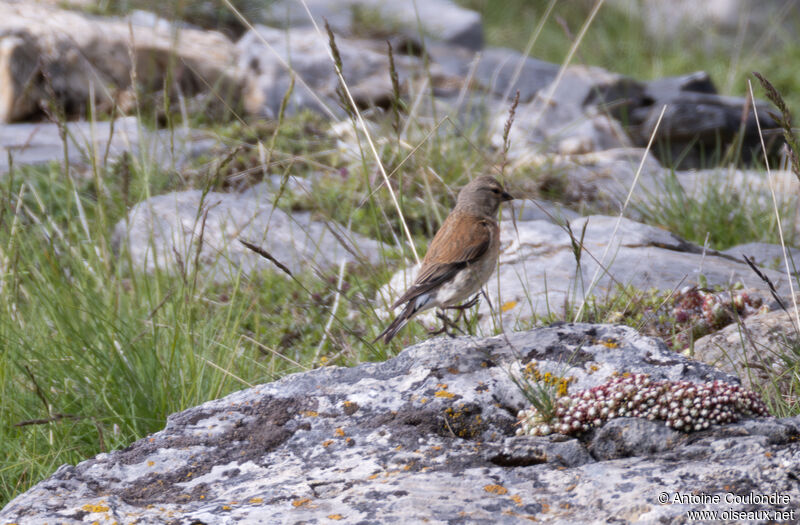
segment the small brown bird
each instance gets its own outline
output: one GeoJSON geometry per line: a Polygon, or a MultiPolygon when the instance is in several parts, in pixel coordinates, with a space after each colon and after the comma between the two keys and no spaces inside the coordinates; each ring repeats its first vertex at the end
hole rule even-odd
{"type": "MultiPolygon", "coordinates": [[[[456,205],[432,240],[415,282],[392,306],[392,310],[405,302],[407,306],[375,340],[383,339],[387,344],[403,326],[418,313],[432,308],[465,310],[477,302],[478,296],[468,303],[458,306],[463,301],[478,292],[494,271],[499,251],[499,228],[496,218],[500,203],[514,199],[496,179],[490,176],[481,176],[469,183],[459,192],[456,205]]],[[[436,315],[446,324],[438,334],[454,323],[441,313],[436,315]]]]}

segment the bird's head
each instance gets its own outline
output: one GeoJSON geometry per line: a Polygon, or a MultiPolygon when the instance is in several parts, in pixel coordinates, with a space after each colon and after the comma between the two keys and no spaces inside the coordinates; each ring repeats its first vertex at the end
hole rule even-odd
{"type": "Polygon", "coordinates": [[[502,202],[512,200],[514,197],[505,191],[501,183],[491,176],[480,176],[462,188],[457,197],[456,209],[480,215],[491,216],[496,215],[499,207],[502,202]]]}

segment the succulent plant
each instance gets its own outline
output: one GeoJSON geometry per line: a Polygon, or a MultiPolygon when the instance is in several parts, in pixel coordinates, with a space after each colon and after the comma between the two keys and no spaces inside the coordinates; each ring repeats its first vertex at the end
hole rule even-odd
{"type": "Polygon", "coordinates": [[[604,384],[558,398],[553,417],[547,420],[534,408],[519,411],[520,427],[516,434],[545,435],[555,432],[568,435],[580,434],[600,425],[615,417],[642,417],[652,420],[665,420],[668,427],[687,432],[703,430],[711,425],[734,422],[742,417],[769,416],[768,409],[755,392],[719,380],[705,383],[695,383],[688,381],[654,381],[646,374],[627,374],[613,378],[604,384]]]}

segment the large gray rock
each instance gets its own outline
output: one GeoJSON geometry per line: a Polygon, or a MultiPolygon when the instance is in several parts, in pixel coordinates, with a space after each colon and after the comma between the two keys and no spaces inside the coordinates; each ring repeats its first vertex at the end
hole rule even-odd
{"type": "MultiPolygon", "coordinates": [[[[241,38],[237,44],[240,56],[240,67],[249,72],[251,77],[245,92],[245,107],[250,113],[273,118],[277,117],[281,104],[289,89],[294,74],[295,84],[286,109],[288,115],[305,108],[336,115],[343,113],[338,109],[339,100],[336,90],[339,83],[330,54],[328,35],[309,28],[296,28],[285,30],[257,26],[241,38]]],[[[388,55],[384,46],[380,52],[371,49],[374,45],[368,41],[338,37],[336,41],[342,61],[343,75],[357,105],[364,107],[372,105],[386,105],[390,99],[392,92],[388,55]]],[[[406,79],[411,69],[420,66],[420,61],[415,57],[397,55],[394,60],[401,79],[406,79]]]]}
{"type": "MultiPolygon", "coordinates": [[[[617,148],[603,151],[571,155],[543,154],[533,150],[525,150],[516,155],[509,171],[510,181],[528,194],[541,195],[567,203],[574,209],[587,209],[597,213],[617,214],[633,189],[626,215],[637,220],[646,220],[660,213],[665,206],[672,208],[684,200],[690,206],[718,206],[719,200],[723,200],[746,210],[752,209],[760,214],[773,209],[772,189],[774,190],[787,242],[791,242],[800,230],[800,217],[796,212],[800,203],[800,180],[789,170],[772,170],[769,178],[764,170],[723,167],[711,169],[675,171],[663,168],[652,153],[646,154],[645,148],[617,148]],[[522,177],[515,174],[528,174],[532,172],[538,175],[534,177],[522,177]],[[642,167],[638,180],[636,174],[641,163],[642,167]]],[[[773,267],[781,248],[756,245],[743,247],[769,267],[773,267]]],[[[740,252],[734,249],[730,254],[740,259],[740,252]]]]}
{"type": "Polygon", "coordinates": [[[56,101],[70,115],[83,115],[91,97],[102,107],[107,109],[129,97],[120,94],[131,87],[133,60],[138,87],[157,91],[162,90],[168,74],[173,84],[167,87],[186,96],[209,92],[209,86],[213,86],[213,96],[208,97],[211,104],[221,98],[231,106],[237,106],[243,84],[243,77],[235,67],[238,52],[232,42],[219,33],[180,28],[147,27],[128,23],[124,20],[94,17],[33,2],[1,1],[0,6],[0,79],[4,88],[0,93],[0,122],[18,121],[40,114],[42,105],[55,95],[56,101]]]}
{"type": "MultiPolygon", "coordinates": [[[[754,111],[749,97],[720,96],[709,76],[702,71],[681,77],[661,79],[645,84],[638,102],[627,114],[627,130],[637,146],[645,146],[654,135],[656,146],[653,150],[664,164],[683,169],[711,166],[721,161],[727,150],[739,139],[742,160],[748,163],[755,159],[762,161],[761,143],[754,111]],[[663,106],[666,106],[660,125],[656,128],[663,106]]],[[[755,106],[762,129],[770,129],[777,126],[769,113],[771,108],[767,103],[757,100],[755,106]]],[[[779,142],[768,136],[766,144],[770,151],[774,151],[779,142]]]]}
{"type": "Polygon", "coordinates": [[[293,0],[280,0],[269,4],[263,16],[263,23],[275,26],[310,26],[311,21],[305,8],[306,4],[317,24],[321,26],[326,18],[336,33],[352,36],[368,33],[385,34],[401,34],[413,39],[430,39],[475,50],[482,48],[483,41],[481,17],[477,12],[461,7],[450,0],[427,0],[421,3],[410,0],[307,0],[302,4],[293,0]]]}
{"type": "MultiPolygon", "coordinates": [[[[124,117],[113,122],[107,121],[89,122],[83,121],[66,123],[66,139],[70,164],[73,168],[91,166],[93,158],[100,166],[106,158],[114,159],[126,152],[155,164],[166,170],[180,168],[199,155],[207,152],[218,145],[218,141],[206,133],[178,128],[173,131],[166,130],[150,131],[134,117],[124,117]]],[[[8,170],[8,153],[10,153],[15,166],[44,164],[53,161],[62,162],[64,158],[64,147],[57,123],[21,123],[0,125],[0,174],[8,170]]]]}
{"type": "MultiPolygon", "coordinates": [[[[570,154],[579,154],[608,149],[630,147],[631,143],[627,133],[611,112],[604,108],[604,104],[630,98],[628,92],[639,87],[632,79],[595,67],[571,66],[557,84],[554,79],[545,89],[538,89],[531,102],[519,105],[511,132],[513,146],[509,152],[512,159],[531,151],[570,154]]],[[[494,124],[495,132],[490,139],[495,147],[503,146],[502,134],[508,115],[500,113],[496,116],[494,124]]]]}
{"type": "MultiPolygon", "coordinates": [[[[491,334],[502,328],[513,330],[530,326],[534,319],[552,314],[569,317],[588,292],[602,302],[617,294],[620,286],[632,286],[640,290],[655,289],[669,291],[691,285],[728,286],[741,282],[745,288],[765,290],[764,297],[769,297],[764,284],[743,261],[711,251],[704,253],[702,248],[662,229],[622,218],[617,229],[618,218],[609,216],[588,216],[571,221],[571,227],[577,243],[587,222],[579,269],[576,262],[571,238],[563,226],[544,220],[501,222],[501,252],[498,265],[498,274],[491,277],[485,287],[493,305],[482,299],[479,306],[479,333],[491,334]]],[[[413,280],[417,267],[410,267],[396,273],[378,295],[381,304],[391,305],[413,280]]],[[[764,270],[782,295],[788,296],[787,276],[773,270],[764,270]]],[[[426,312],[419,319],[432,325],[437,323],[433,315],[426,312]]]]}
{"type": "Polygon", "coordinates": [[[574,391],[603,383],[617,372],[645,372],[657,380],[734,381],[730,376],[666,350],[663,344],[623,326],[565,325],[493,338],[434,339],[408,349],[390,361],[351,368],[327,367],[242,391],[171,416],[164,430],[120,450],[59,468],[52,476],[10,502],[0,513],[2,523],[85,523],[135,520],[139,523],[284,523],[341,521],[347,523],[526,523],[530,520],[561,524],[609,522],[681,523],[689,510],[753,510],[747,503],[678,503],[674,496],[782,494],[788,501],[756,508],[798,512],[800,489],[794,476],[800,466],[800,418],[746,420],[687,436],[635,418],[611,422],[608,431],[575,439],[553,434],[547,437],[515,436],[515,413],[527,403],[508,375],[523,363],[536,362],[540,370],[574,378],[574,391]],[[661,493],[669,495],[667,504],[658,500],[661,493]]]}
{"type": "MultiPolygon", "coordinates": [[[[530,151],[569,154],[585,154],[613,148],[634,146],[644,147],[655,133],[653,152],[663,164],[682,169],[712,166],[739,137],[741,141],[742,158],[746,161],[752,160],[751,153],[760,149],[760,143],[754,114],[747,98],[719,96],[707,73],[702,72],[644,82],[595,67],[569,66],[562,78],[543,89],[537,82],[526,94],[536,93],[529,103],[520,105],[511,135],[525,146],[509,152],[515,157],[530,151]],[[664,105],[666,110],[660,124],[656,127],[664,105]],[[748,109],[743,122],[743,111],[748,109]]],[[[767,104],[757,100],[756,107],[763,128],[775,127],[767,104]]],[[[507,115],[497,114],[492,142],[498,148],[502,143],[502,131],[507,115]]],[[[779,141],[771,140],[766,143],[770,151],[774,151],[779,141]]],[[[527,65],[530,71],[543,70],[544,66],[527,65]]],[[[551,78],[546,75],[539,75],[542,80],[551,78]]]]}
{"type": "Polygon", "coordinates": [[[342,262],[378,262],[382,248],[381,243],[346,231],[341,225],[313,220],[310,212],[295,212],[290,215],[273,206],[274,195],[261,185],[243,194],[209,192],[204,198],[201,190],[194,190],[160,195],[139,203],[115,227],[113,239],[117,247],[125,246],[136,268],[153,271],[157,268],[187,271],[198,259],[201,271],[220,281],[232,278],[240,271],[246,274],[265,269],[276,269],[273,264],[242,245],[238,240],[245,240],[263,248],[294,273],[316,268],[325,269],[337,266],[342,262]]]}
{"type": "Polygon", "coordinates": [[[800,345],[797,322],[792,302],[787,301],[788,311],[778,310],[752,316],[730,325],[717,332],[698,339],[691,348],[691,356],[698,360],[740,377],[743,384],[756,391],[787,396],[795,396],[799,372],[797,368],[797,349],[800,345]]]}
{"type": "MultiPolygon", "coordinates": [[[[476,53],[460,48],[444,45],[431,45],[426,49],[433,62],[440,66],[445,74],[468,81],[475,88],[479,87],[498,97],[507,96],[508,100],[500,100],[507,104],[513,97],[516,91],[520,91],[520,102],[526,103],[532,100],[536,93],[549,86],[559,71],[559,65],[529,57],[525,57],[516,50],[490,47],[476,53]]],[[[460,90],[463,83],[453,86],[460,90]]]]}
{"type": "Polygon", "coordinates": [[[722,253],[744,260],[745,256],[754,261],[757,265],[781,271],[785,269],[786,261],[791,272],[795,274],[800,266],[800,249],[791,247],[787,247],[785,252],[782,245],[759,242],[753,242],[735,246],[723,251],[722,253]],[[784,259],[788,256],[788,261],[784,259]]]}
{"type": "Polygon", "coordinates": [[[575,209],[586,209],[613,214],[621,209],[636,179],[636,174],[641,163],[642,169],[633,194],[633,205],[629,205],[628,212],[631,217],[640,218],[636,205],[651,203],[655,204],[663,195],[664,182],[670,172],[664,169],[653,155],[646,153],[646,149],[629,147],[611,149],[582,154],[559,155],[538,153],[534,150],[520,151],[512,164],[510,175],[515,188],[520,187],[526,194],[543,195],[567,203],[575,209]],[[515,173],[531,173],[537,173],[538,177],[519,177],[515,173]]]}

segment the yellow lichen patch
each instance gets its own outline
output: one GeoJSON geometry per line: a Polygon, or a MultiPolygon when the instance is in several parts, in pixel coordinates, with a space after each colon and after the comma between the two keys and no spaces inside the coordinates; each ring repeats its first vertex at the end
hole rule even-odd
{"type": "Polygon", "coordinates": [[[619,343],[616,341],[612,339],[607,339],[600,341],[600,344],[606,347],[611,349],[615,349],[619,347],[619,343]]]}
{"type": "Polygon", "coordinates": [[[435,397],[444,398],[452,398],[456,395],[452,393],[445,390],[440,390],[435,393],[435,397]]]}
{"type": "Polygon", "coordinates": [[[501,485],[497,484],[490,484],[483,487],[485,491],[493,494],[500,495],[504,495],[509,491],[501,485]]]}
{"type": "Polygon", "coordinates": [[[87,505],[82,506],[82,510],[91,513],[95,513],[106,512],[110,510],[110,507],[100,504],[95,505],[89,504],[85,504],[87,505]]]}
{"type": "Polygon", "coordinates": [[[263,498],[259,497],[254,497],[249,500],[248,499],[248,503],[253,504],[259,504],[263,503],[263,498]]]}
{"type": "Polygon", "coordinates": [[[309,410],[307,410],[300,413],[303,414],[301,415],[308,417],[318,417],[318,412],[309,410]]]}
{"type": "Polygon", "coordinates": [[[425,397],[424,397],[419,400],[421,404],[424,404],[428,402],[428,399],[425,397]]]}
{"type": "Polygon", "coordinates": [[[155,462],[151,460],[147,461],[147,466],[150,467],[151,467],[155,465],[155,462]]]}
{"type": "Polygon", "coordinates": [[[223,510],[227,511],[231,509],[231,506],[227,505],[223,505],[222,507],[222,511],[223,510]]]}
{"type": "Polygon", "coordinates": [[[334,435],[338,437],[343,437],[345,434],[344,430],[340,427],[338,428],[336,428],[334,432],[334,435]]]}
{"type": "Polygon", "coordinates": [[[327,516],[328,519],[335,520],[337,521],[343,519],[343,516],[340,514],[331,514],[327,516]]]}
{"type": "Polygon", "coordinates": [[[448,384],[442,383],[438,383],[436,386],[441,389],[446,389],[448,388],[448,384]]]}
{"type": "Polygon", "coordinates": [[[375,474],[370,475],[367,479],[371,480],[376,479],[379,475],[379,473],[375,473],[375,474]]]}
{"type": "Polygon", "coordinates": [[[517,494],[510,496],[510,499],[515,502],[515,503],[517,506],[521,506],[523,505],[522,500],[522,498],[517,494]]]}
{"type": "Polygon", "coordinates": [[[297,499],[291,502],[294,507],[299,507],[308,505],[311,501],[311,499],[309,498],[300,498],[302,499],[297,499]]]}
{"type": "Polygon", "coordinates": [[[501,305],[501,312],[504,313],[514,308],[518,303],[516,300],[512,300],[506,302],[501,305]]]}
{"type": "Polygon", "coordinates": [[[322,443],[322,446],[327,448],[329,446],[335,442],[332,440],[327,440],[322,443]]]}

